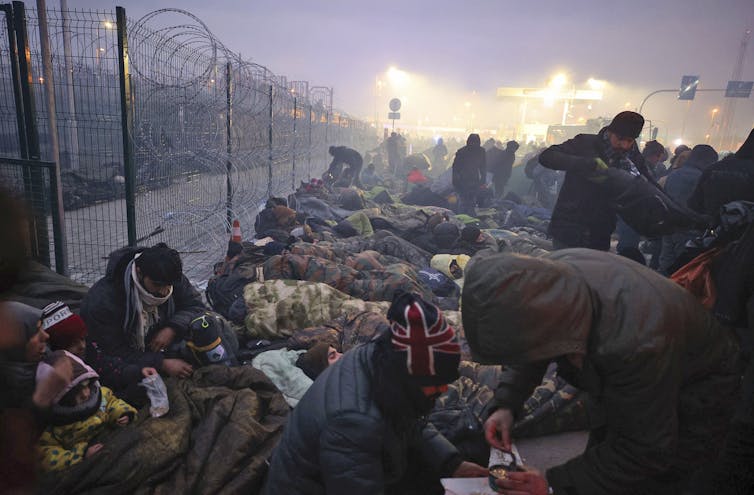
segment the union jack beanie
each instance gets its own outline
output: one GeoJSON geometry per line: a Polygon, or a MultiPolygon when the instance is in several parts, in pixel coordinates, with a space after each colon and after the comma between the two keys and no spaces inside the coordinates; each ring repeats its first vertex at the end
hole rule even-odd
{"type": "Polygon", "coordinates": [[[455,331],[445,320],[441,310],[418,296],[407,292],[401,292],[396,295],[386,315],[391,325],[391,342],[393,351],[405,355],[407,371],[420,385],[438,385],[450,383],[459,377],[458,368],[460,361],[460,345],[455,331]]]}

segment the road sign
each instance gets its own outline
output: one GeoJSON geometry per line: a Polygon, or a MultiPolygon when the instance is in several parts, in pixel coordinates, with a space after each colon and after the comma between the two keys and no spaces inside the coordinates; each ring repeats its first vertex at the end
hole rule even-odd
{"type": "Polygon", "coordinates": [[[397,112],[400,110],[401,106],[401,101],[397,98],[392,98],[389,103],[389,107],[392,112],[397,112]]]}
{"type": "Polygon", "coordinates": [[[389,112],[388,115],[388,119],[397,120],[401,119],[400,118],[400,113],[398,112],[389,112]]]}
{"type": "Polygon", "coordinates": [[[684,75],[682,79],[678,96],[678,100],[693,100],[695,96],[696,90],[699,83],[699,76],[689,75],[684,75]]]}
{"type": "Polygon", "coordinates": [[[754,86],[754,81],[728,81],[726,90],[725,97],[734,98],[749,98],[751,93],[754,86]]]}

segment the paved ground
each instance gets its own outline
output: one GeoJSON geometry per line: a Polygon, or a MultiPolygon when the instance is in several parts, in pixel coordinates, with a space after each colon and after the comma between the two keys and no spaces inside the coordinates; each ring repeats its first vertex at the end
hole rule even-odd
{"type": "Polygon", "coordinates": [[[588,436],[588,432],[570,432],[536,438],[524,439],[516,441],[519,452],[525,464],[536,468],[543,472],[550,467],[560,464],[580,454],[584,449],[586,445],[588,436]]]}
{"type": "MultiPolygon", "coordinates": [[[[550,467],[560,464],[581,453],[587,444],[588,432],[569,432],[544,437],[520,440],[516,441],[516,445],[525,464],[538,469],[543,472],[550,467]]],[[[474,478],[472,479],[463,479],[447,480],[443,482],[446,489],[446,495],[494,495],[488,484],[487,478],[474,478]]]]}

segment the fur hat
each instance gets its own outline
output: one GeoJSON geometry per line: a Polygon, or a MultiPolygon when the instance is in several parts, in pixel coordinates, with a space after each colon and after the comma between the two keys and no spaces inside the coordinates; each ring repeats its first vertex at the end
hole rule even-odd
{"type": "Polygon", "coordinates": [[[78,315],[72,313],[69,307],[61,301],[57,301],[44,307],[40,318],[42,322],[42,328],[48,333],[50,346],[53,350],[64,349],[69,346],[78,339],[85,338],[87,334],[87,327],[83,319],[78,315]]]}
{"type": "Polygon", "coordinates": [[[640,114],[630,111],[623,111],[616,115],[608,126],[607,129],[617,135],[623,137],[631,138],[635,139],[639,136],[644,125],[644,119],[640,114]]]}
{"type": "Polygon", "coordinates": [[[458,368],[460,361],[460,345],[455,331],[445,320],[441,310],[416,295],[402,291],[397,293],[386,315],[391,325],[391,341],[393,352],[404,355],[408,373],[419,385],[440,385],[450,383],[459,377],[458,368]]]}
{"type": "Polygon", "coordinates": [[[293,224],[296,218],[296,212],[292,209],[282,205],[275,205],[272,209],[275,220],[278,226],[288,226],[293,224]]]}

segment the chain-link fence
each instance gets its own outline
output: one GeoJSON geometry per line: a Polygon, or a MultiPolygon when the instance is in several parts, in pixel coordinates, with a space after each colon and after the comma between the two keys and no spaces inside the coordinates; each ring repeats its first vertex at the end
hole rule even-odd
{"type": "MultiPolygon", "coordinates": [[[[363,151],[377,144],[374,129],[333,109],[331,88],[311,87],[307,81],[289,81],[264,67],[244,60],[224,46],[199,19],[184,11],[164,8],[136,20],[112,12],[47,10],[46,23],[50,46],[49,64],[44,64],[37,11],[26,10],[33,87],[41,159],[60,162],[68,251],[68,272],[72,278],[89,284],[104,273],[106,254],[130,242],[147,245],[162,241],[182,252],[187,275],[199,285],[210,276],[212,263],[224,255],[231,220],[238,217],[248,237],[259,207],[269,195],[286,195],[302,181],[321,174],[327,164],[328,144],[345,144],[363,151]],[[48,111],[54,98],[55,113],[48,111]],[[44,81],[48,73],[54,81],[44,81]]],[[[0,51],[0,156],[19,156],[13,86],[4,82],[10,53],[0,51]]]]}

